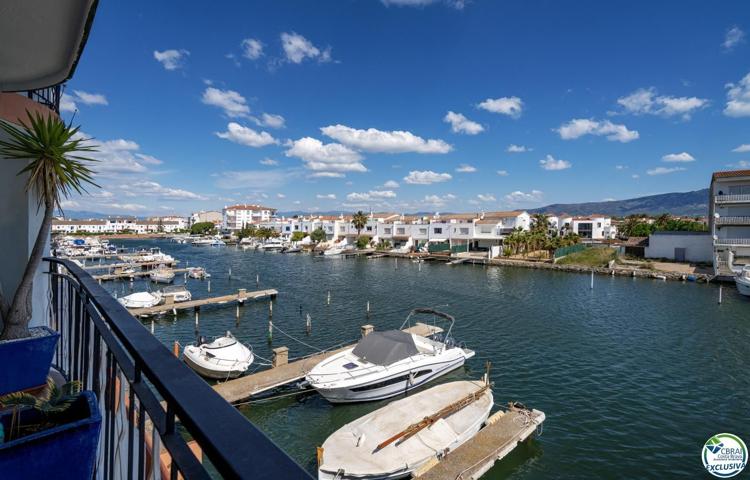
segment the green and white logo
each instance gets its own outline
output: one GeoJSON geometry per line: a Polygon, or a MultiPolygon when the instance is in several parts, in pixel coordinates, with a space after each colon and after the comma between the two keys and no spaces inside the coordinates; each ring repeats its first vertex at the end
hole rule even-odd
{"type": "Polygon", "coordinates": [[[735,435],[728,433],[721,433],[710,437],[703,447],[702,455],[702,459],[704,466],[710,474],[720,478],[727,478],[732,477],[738,474],[745,468],[748,458],[748,449],[742,439],[735,435]]]}

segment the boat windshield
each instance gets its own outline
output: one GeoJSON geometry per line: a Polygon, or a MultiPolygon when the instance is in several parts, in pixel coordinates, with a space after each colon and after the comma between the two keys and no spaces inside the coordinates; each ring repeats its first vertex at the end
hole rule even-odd
{"type": "Polygon", "coordinates": [[[390,330],[382,332],[373,332],[364,337],[357,345],[354,349],[352,353],[359,358],[377,365],[389,365],[410,357],[419,354],[419,350],[415,344],[412,335],[398,330],[390,330]]]}

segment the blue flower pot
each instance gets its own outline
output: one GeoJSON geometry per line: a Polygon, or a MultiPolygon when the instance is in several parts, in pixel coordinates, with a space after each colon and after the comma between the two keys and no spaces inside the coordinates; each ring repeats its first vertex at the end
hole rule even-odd
{"type": "MultiPolygon", "coordinates": [[[[0,444],[0,477],[11,479],[50,479],[59,478],[87,480],[93,478],[101,421],[101,417],[94,392],[84,391],[69,409],[55,417],[55,427],[0,444]]],[[[31,408],[26,408],[19,411],[21,425],[34,423],[43,418],[43,414],[31,408]]],[[[6,410],[0,417],[6,437],[9,433],[12,413],[6,410]]]]}
{"type": "Polygon", "coordinates": [[[60,335],[56,332],[46,327],[36,327],[30,329],[40,334],[30,337],[16,340],[0,341],[0,364],[4,367],[0,369],[0,396],[6,394],[45,385],[57,343],[60,335]]]}

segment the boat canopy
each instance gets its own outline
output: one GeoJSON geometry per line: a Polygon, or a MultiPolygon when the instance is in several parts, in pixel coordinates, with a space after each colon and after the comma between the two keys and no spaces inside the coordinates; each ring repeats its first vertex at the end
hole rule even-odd
{"type": "Polygon", "coordinates": [[[390,330],[381,332],[373,332],[364,337],[353,350],[353,354],[362,359],[377,365],[389,365],[419,353],[411,334],[398,330],[390,330]]]}

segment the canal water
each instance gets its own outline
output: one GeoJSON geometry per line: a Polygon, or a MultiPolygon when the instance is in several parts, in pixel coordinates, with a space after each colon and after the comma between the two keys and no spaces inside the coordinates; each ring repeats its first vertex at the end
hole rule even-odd
{"type": "MultiPolygon", "coordinates": [[[[732,432],[750,443],[750,301],[725,286],[722,305],[718,305],[718,286],[597,275],[592,291],[588,275],[505,267],[414,263],[400,259],[349,259],[293,254],[267,253],[176,244],[161,240],[118,241],[129,247],[158,246],[181,261],[180,266],[203,266],[212,274],[210,294],[207,281],[187,280],[194,298],[233,293],[239,289],[276,288],[280,293],[273,306],[274,335],[272,344],[268,344],[268,301],[249,303],[240,309],[240,320],[236,322],[234,305],[202,308],[199,333],[210,338],[230,330],[262,357],[271,358],[271,347],[288,346],[293,358],[358,338],[361,325],[371,323],[379,330],[398,328],[413,307],[435,307],[457,317],[453,335],[478,353],[465,367],[442,378],[438,382],[479,378],[489,360],[496,403],[518,401],[547,413],[542,436],[519,447],[483,477],[489,479],[594,478],[707,478],[700,456],[704,442],[715,433],[732,432]],[[306,335],[305,315],[312,317],[312,333],[306,335]],[[368,318],[365,308],[369,300],[371,312],[368,318]]],[[[312,473],[315,469],[315,448],[340,426],[381,406],[386,402],[333,406],[316,394],[305,394],[240,406],[242,413],[312,473]]],[[[175,339],[185,346],[196,339],[193,312],[155,318],[155,335],[170,347],[175,339]]],[[[103,284],[119,296],[129,293],[129,283],[113,282],[103,284]]],[[[147,281],[135,281],[134,291],[146,289],[147,281]]]]}

